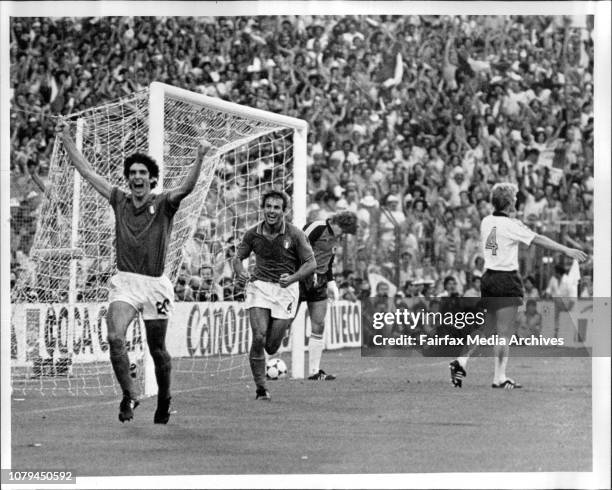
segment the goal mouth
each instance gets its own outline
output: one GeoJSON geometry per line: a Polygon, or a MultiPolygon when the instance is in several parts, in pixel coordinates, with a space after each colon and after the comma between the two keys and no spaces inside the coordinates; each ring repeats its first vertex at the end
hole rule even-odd
{"type": "MultiPolygon", "coordinates": [[[[96,171],[112,185],[124,189],[123,162],[127,156],[136,152],[147,153],[160,165],[159,184],[153,192],[165,192],[182,184],[195,160],[200,139],[210,142],[212,149],[205,158],[195,190],[183,200],[175,216],[165,261],[165,274],[175,285],[177,300],[187,302],[219,301],[243,303],[244,291],[233,281],[232,262],[236,248],[245,231],[260,220],[260,200],[263,193],[272,188],[286,192],[291,198],[290,218],[298,226],[305,224],[306,204],[306,122],[155,82],[147,90],[66,117],[70,132],[79,150],[96,171]],[[206,267],[212,270],[211,285],[200,275],[206,267]]],[[[91,380],[99,380],[99,386],[115,387],[107,351],[102,350],[94,355],[87,351],[88,343],[71,345],[70,356],[59,355],[57,347],[77,338],[88,339],[89,332],[82,333],[86,309],[93,343],[102,345],[106,337],[105,308],[112,276],[116,273],[115,226],[112,208],[75,170],[60,139],[56,136],[49,171],[49,176],[26,269],[19,277],[13,293],[12,338],[14,374],[23,386],[44,392],[50,383],[61,380],[64,385],[91,387],[91,380]]],[[[195,373],[204,366],[217,372],[243,370],[247,364],[242,353],[235,358],[222,355],[216,368],[211,361],[182,363],[195,373]]],[[[144,365],[146,347],[133,352],[133,361],[144,365]]],[[[147,392],[156,387],[153,374],[145,383],[147,392]]],[[[220,380],[225,374],[209,377],[220,380]]]]}

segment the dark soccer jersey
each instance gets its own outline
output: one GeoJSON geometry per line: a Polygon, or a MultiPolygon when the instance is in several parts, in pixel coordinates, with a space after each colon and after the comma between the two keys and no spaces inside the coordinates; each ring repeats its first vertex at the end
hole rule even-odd
{"type": "Polygon", "coordinates": [[[328,282],[334,279],[332,266],[334,258],[334,250],[337,238],[334,234],[333,230],[327,220],[318,220],[308,224],[303,228],[305,232],[314,252],[316,263],[316,275],[323,278],[324,274],[328,282]]]}
{"type": "Polygon", "coordinates": [[[303,263],[313,256],[313,251],[303,231],[289,223],[284,222],[280,234],[271,240],[263,234],[263,222],[247,230],[237,250],[237,256],[241,259],[247,258],[253,251],[256,255],[255,268],[253,274],[253,279],[271,282],[278,282],[283,273],[292,274],[296,272],[303,263]]]}
{"type": "Polygon", "coordinates": [[[113,186],[110,199],[110,203],[115,213],[116,248],[117,256],[117,268],[121,271],[156,277],[161,276],[164,271],[167,248],[172,229],[173,218],[178,208],[169,202],[167,193],[157,194],[151,194],[147,203],[138,208],[134,206],[131,195],[113,186]]]}

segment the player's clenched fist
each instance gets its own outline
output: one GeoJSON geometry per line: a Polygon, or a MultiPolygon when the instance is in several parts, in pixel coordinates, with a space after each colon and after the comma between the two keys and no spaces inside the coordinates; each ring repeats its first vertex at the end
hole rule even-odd
{"type": "Polygon", "coordinates": [[[280,276],[279,281],[280,286],[284,288],[287,287],[294,282],[293,277],[292,275],[285,273],[280,276]]]}
{"type": "Polygon", "coordinates": [[[198,161],[201,161],[204,157],[210,150],[212,148],[212,144],[206,140],[205,139],[201,139],[200,141],[199,139],[199,144],[197,152],[197,157],[198,161]]]}

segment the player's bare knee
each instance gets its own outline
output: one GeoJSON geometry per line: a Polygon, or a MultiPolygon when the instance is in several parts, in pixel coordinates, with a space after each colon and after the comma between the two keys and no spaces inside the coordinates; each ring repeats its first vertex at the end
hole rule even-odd
{"type": "Polygon", "coordinates": [[[311,333],[317,335],[322,335],[324,331],[325,324],[322,322],[318,323],[312,322],[311,325],[311,333]]]}
{"type": "Polygon", "coordinates": [[[109,332],[107,339],[109,346],[111,356],[122,355],[125,351],[125,342],[123,337],[114,332],[109,332]]]}
{"type": "Polygon", "coordinates": [[[260,351],[264,350],[263,349],[266,344],[266,339],[264,334],[262,333],[257,332],[253,334],[252,341],[252,346],[255,350],[260,351]]]}

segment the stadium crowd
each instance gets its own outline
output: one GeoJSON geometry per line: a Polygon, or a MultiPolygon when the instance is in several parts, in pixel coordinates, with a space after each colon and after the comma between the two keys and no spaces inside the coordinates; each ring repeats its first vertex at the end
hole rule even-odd
{"type": "MultiPolygon", "coordinates": [[[[143,89],[155,80],[262,109],[308,120],[308,220],[321,219],[340,209],[354,210],[361,222],[358,236],[345,238],[337,256],[337,275],[344,299],[368,298],[384,283],[387,295],[399,302],[407,297],[448,295],[449,276],[454,281],[453,294],[478,296],[482,259],[479,255],[479,221],[489,212],[488,193],[495,182],[514,182],[519,188],[518,216],[536,231],[593,254],[593,61],[592,20],[582,24],[568,17],[526,16],[415,16],[167,17],[11,18],[11,281],[26,267],[53,145],[55,118],[113,100],[143,89]]],[[[188,257],[176,286],[177,300],[234,298],[229,262],[231,251],[219,249],[213,226],[200,232],[202,245],[188,257]],[[222,262],[221,266],[198,258],[204,256],[222,262]]],[[[568,264],[531,250],[521,255],[530,294],[556,296],[568,264]]],[[[582,268],[581,295],[590,295],[591,263],[582,268]]]]}

